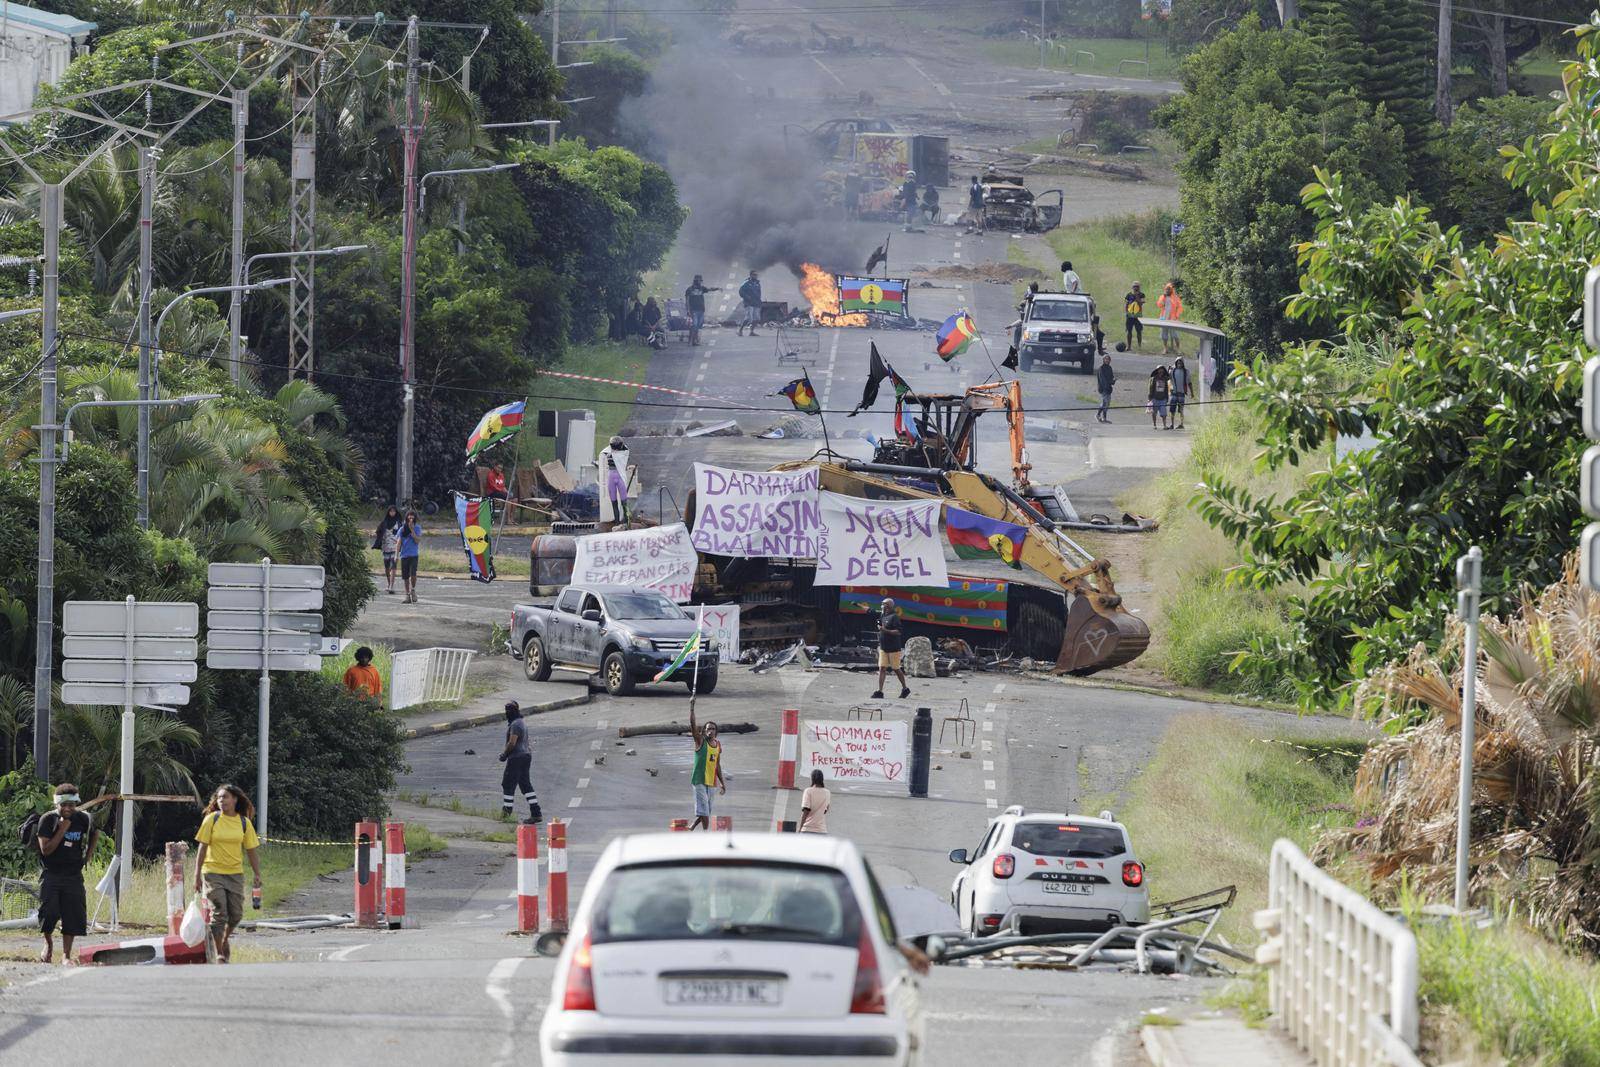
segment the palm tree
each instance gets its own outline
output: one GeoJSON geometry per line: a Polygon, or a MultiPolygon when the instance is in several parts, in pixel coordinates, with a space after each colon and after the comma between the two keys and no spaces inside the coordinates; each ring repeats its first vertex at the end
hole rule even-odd
{"type": "MultiPolygon", "coordinates": [[[[115,707],[58,704],[53,713],[52,762],[64,771],[64,778],[77,784],[84,796],[97,796],[120,791],[122,709],[115,707]]],[[[197,729],[163,712],[138,709],[134,714],[133,748],[135,792],[198,795],[189,770],[177,752],[197,748],[201,739],[197,729]]]]}
{"type": "Polygon", "coordinates": [[[289,422],[308,437],[323,452],[329,462],[353,481],[359,482],[364,466],[364,457],[359,448],[344,435],[346,420],[336,398],[304,379],[292,379],[275,394],[274,402],[283,409],[289,422]]]}

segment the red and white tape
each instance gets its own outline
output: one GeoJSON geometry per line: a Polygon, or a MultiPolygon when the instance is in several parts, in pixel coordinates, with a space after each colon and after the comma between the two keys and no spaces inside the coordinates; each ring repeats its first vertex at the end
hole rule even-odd
{"type": "Polygon", "coordinates": [[[638,388],[696,399],[716,401],[720,403],[756,410],[762,410],[753,405],[724,398],[666,387],[656,386],[645,383],[576,374],[568,372],[546,370],[539,372],[540,376],[546,376],[587,382],[638,388]]]}

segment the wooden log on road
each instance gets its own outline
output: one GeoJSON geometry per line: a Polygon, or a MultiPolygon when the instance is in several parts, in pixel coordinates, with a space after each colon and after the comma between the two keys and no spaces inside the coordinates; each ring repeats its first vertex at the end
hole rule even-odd
{"type": "MultiPolygon", "coordinates": [[[[675,722],[619,727],[617,737],[624,738],[646,735],[686,735],[690,733],[688,723],[675,722]]],[[[751,723],[727,723],[717,722],[719,734],[740,734],[758,731],[758,725],[751,723]]]]}

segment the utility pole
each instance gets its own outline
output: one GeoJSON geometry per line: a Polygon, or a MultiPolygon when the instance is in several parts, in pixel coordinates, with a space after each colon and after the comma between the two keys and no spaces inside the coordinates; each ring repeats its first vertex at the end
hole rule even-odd
{"type": "Polygon", "coordinates": [[[1039,65],[1040,69],[1044,69],[1046,65],[1045,13],[1045,0],[1040,0],[1039,43],[1039,48],[1040,54],[1039,65]]]}
{"type": "Polygon", "coordinates": [[[137,411],[136,481],[137,521],[141,528],[149,528],[150,464],[150,408],[147,402],[152,399],[152,380],[151,294],[153,279],[153,199],[158,148],[147,146],[140,149],[139,162],[140,205],[139,228],[139,279],[138,332],[139,336],[138,399],[143,402],[137,411]]]}
{"type": "Polygon", "coordinates": [[[404,179],[403,199],[402,314],[399,357],[403,383],[403,408],[400,422],[397,455],[396,501],[403,507],[411,505],[413,489],[414,350],[414,333],[417,155],[419,135],[419,30],[417,16],[411,16],[407,24],[406,122],[403,145],[404,179]]]}
{"type": "Polygon", "coordinates": [[[1439,0],[1438,34],[1436,60],[1436,92],[1435,107],[1436,117],[1441,124],[1448,127],[1453,117],[1451,69],[1452,57],[1453,0],[1439,0]]]}
{"type": "Polygon", "coordinates": [[[552,8],[551,64],[553,68],[559,68],[560,30],[560,0],[554,0],[552,8]]]}
{"type": "Polygon", "coordinates": [[[59,257],[60,233],[63,222],[63,184],[40,185],[40,208],[43,233],[43,302],[40,433],[40,495],[37,556],[36,636],[34,690],[34,754],[35,776],[48,782],[53,662],[54,550],[56,474],[57,394],[57,319],[59,295],[59,257]]]}
{"type": "MultiPolygon", "coordinates": [[[[316,137],[315,114],[316,75],[319,59],[298,57],[292,68],[292,138],[290,196],[290,249],[303,252],[316,248],[316,137]]],[[[289,334],[288,373],[291,378],[303,374],[308,380],[312,376],[314,365],[315,257],[302,256],[290,259],[293,281],[289,293],[289,334]]]]}
{"type": "MultiPolygon", "coordinates": [[[[455,225],[457,233],[456,245],[458,258],[464,256],[466,249],[465,240],[466,208],[464,192],[458,190],[455,202],[455,225]]],[[[464,59],[461,75],[461,85],[464,96],[470,97],[471,88],[470,69],[471,54],[464,59]]]]}
{"type": "Polygon", "coordinates": [[[229,306],[229,348],[230,380],[237,387],[243,378],[241,361],[242,299],[244,294],[237,288],[241,285],[243,261],[244,223],[245,134],[248,117],[249,89],[240,88],[232,91],[232,116],[234,131],[232,189],[232,211],[230,284],[235,287],[229,306]]]}
{"type": "Polygon", "coordinates": [[[1471,800],[1475,741],[1476,669],[1478,654],[1479,606],[1481,591],[1482,552],[1476,545],[1457,561],[1458,615],[1465,626],[1461,715],[1461,753],[1458,795],[1456,858],[1454,905],[1458,913],[1466,912],[1469,902],[1469,859],[1471,828],[1471,800]]]}

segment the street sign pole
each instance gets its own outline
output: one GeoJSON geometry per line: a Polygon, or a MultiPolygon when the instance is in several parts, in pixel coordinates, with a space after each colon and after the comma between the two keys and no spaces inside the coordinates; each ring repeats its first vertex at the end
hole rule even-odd
{"type": "Polygon", "coordinates": [[[121,720],[120,791],[122,795],[118,822],[119,842],[119,857],[117,908],[113,914],[113,928],[118,927],[120,902],[128,896],[131,886],[133,833],[133,801],[129,799],[134,792],[134,732],[136,723],[134,689],[134,653],[136,626],[135,598],[130,595],[125,598],[124,651],[124,699],[121,720]]]}
{"type": "Polygon", "coordinates": [[[1465,626],[1461,718],[1461,746],[1454,904],[1458,913],[1466,912],[1469,900],[1469,860],[1471,821],[1471,797],[1473,774],[1475,734],[1476,675],[1481,584],[1482,552],[1476,545],[1457,562],[1458,614],[1465,626]]]}
{"type": "Polygon", "coordinates": [[[259,743],[257,797],[258,833],[263,836],[268,832],[268,767],[270,716],[271,565],[270,558],[264,557],[261,562],[262,577],[261,636],[262,663],[258,693],[258,729],[259,743]]]}

